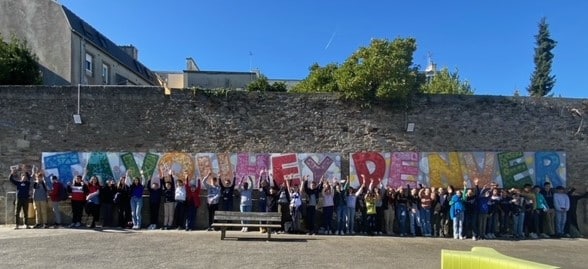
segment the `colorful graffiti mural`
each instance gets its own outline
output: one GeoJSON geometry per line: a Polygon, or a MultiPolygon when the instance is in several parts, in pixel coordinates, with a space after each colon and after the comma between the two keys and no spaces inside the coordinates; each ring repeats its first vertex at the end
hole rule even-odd
{"type": "Polygon", "coordinates": [[[386,186],[396,187],[409,185],[414,188],[417,184],[436,187],[449,185],[462,186],[464,181],[471,185],[474,178],[479,178],[479,185],[484,185],[493,182],[504,188],[521,187],[525,184],[536,184],[542,186],[544,182],[549,181],[554,186],[566,186],[566,157],[565,152],[543,151],[541,152],[384,152],[359,152],[350,154],[350,174],[351,186],[356,187],[360,185],[360,175],[365,175],[369,179],[374,179],[376,183],[382,182],[386,186]]]}
{"type": "MultiPolygon", "coordinates": [[[[138,176],[141,169],[148,178],[158,177],[161,172],[166,173],[171,170],[175,177],[202,178],[210,173],[214,177],[229,178],[236,174],[238,180],[244,177],[258,178],[260,174],[271,173],[277,184],[281,184],[285,179],[291,179],[294,184],[298,184],[303,175],[309,175],[312,180],[319,180],[322,176],[329,179],[341,177],[341,158],[339,154],[333,153],[197,153],[160,153],[112,152],[46,152],[42,154],[42,168],[47,175],[56,175],[64,182],[70,182],[76,175],[99,176],[102,182],[108,179],[118,179],[129,171],[132,176],[138,176]]],[[[255,180],[256,186],[259,181],[255,180]]]]}

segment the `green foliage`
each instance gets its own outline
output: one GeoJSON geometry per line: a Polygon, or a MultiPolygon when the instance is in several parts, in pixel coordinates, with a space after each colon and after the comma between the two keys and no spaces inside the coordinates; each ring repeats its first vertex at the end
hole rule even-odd
{"type": "Polygon", "coordinates": [[[406,98],[418,89],[418,71],[413,65],[413,54],[416,49],[416,40],[412,38],[397,38],[391,42],[384,39],[373,39],[369,47],[362,47],[349,57],[345,62],[335,73],[335,78],[344,99],[361,101],[369,103],[377,99],[382,100],[401,100],[406,98]]]}
{"type": "Polygon", "coordinates": [[[458,71],[451,72],[446,68],[444,68],[439,72],[432,78],[430,82],[426,83],[421,86],[421,92],[429,94],[444,94],[467,95],[472,95],[474,91],[468,81],[462,81],[459,76],[458,71]]]}
{"type": "Polygon", "coordinates": [[[28,49],[25,41],[21,41],[13,37],[9,43],[4,41],[0,34],[0,85],[37,85],[42,83],[42,79],[37,62],[37,57],[28,49]]]}
{"type": "Polygon", "coordinates": [[[317,63],[314,63],[309,69],[310,72],[308,76],[298,84],[297,84],[293,90],[293,92],[302,93],[325,92],[338,92],[339,90],[337,83],[335,79],[335,73],[338,69],[338,65],[333,63],[322,67],[317,63]]]}
{"type": "Polygon", "coordinates": [[[535,68],[531,76],[531,83],[527,90],[531,96],[540,97],[548,95],[553,88],[556,80],[554,75],[551,75],[551,68],[554,56],[551,51],[555,48],[557,42],[550,38],[550,34],[545,16],[543,17],[539,24],[539,32],[535,37],[536,41],[536,45],[534,57],[535,68]]]}
{"type": "Polygon", "coordinates": [[[253,81],[248,85],[247,86],[247,91],[259,91],[264,92],[262,91],[275,92],[286,92],[287,90],[287,85],[283,82],[275,82],[272,84],[269,83],[268,78],[264,75],[260,75],[257,79],[253,81]]]}

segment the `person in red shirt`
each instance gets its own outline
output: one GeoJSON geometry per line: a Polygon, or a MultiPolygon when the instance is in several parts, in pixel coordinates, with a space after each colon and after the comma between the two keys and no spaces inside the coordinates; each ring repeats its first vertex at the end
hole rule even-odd
{"type": "Polygon", "coordinates": [[[51,201],[51,205],[54,216],[54,227],[57,228],[62,224],[62,220],[61,215],[59,203],[60,201],[60,193],[66,191],[64,186],[63,185],[59,180],[57,176],[53,175],[52,177],[51,175],[52,187],[49,196],[51,201]]]}
{"type": "Polygon", "coordinates": [[[200,196],[201,186],[200,179],[190,181],[190,186],[187,190],[187,194],[186,217],[186,226],[185,231],[191,231],[196,229],[196,222],[197,210],[200,206],[201,202],[200,196]]]}

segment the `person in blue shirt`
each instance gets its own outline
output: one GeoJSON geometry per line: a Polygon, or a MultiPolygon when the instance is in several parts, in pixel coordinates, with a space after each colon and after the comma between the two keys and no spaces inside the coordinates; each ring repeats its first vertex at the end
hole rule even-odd
{"type": "Polygon", "coordinates": [[[9,181],[16,186],[16,193],[15,216],[15,220],[16,224],[15,229],[19,229],[19,216],[22,209],[24,217],[23,220],[24,224],[27,229],[31,229],[28,223],[28,212],[29,194],[31,178],[30,173],[26,172],[21,173],[21,177],[20,180],[17,180],[18,176],[15,168],[11,168],[11,173],[9,177],[9,181]]]}

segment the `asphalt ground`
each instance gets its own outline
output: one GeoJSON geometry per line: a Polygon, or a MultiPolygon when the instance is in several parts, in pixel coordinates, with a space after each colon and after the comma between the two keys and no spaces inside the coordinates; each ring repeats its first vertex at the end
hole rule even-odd
{"type": "Polygon", "coordinates": [[[514,241],[510,240],[458,240],[442,238],[369,236],[300,235],[284,234],[272,235],[272,241],[266,241],[266,235],[255,232],[228,231],[226,240],[220,241],[220,232],[185,231],[94,229],[23,229],[15,230],[11,227],[0,227],[0,268],[136,268],[340,268],[441,268],[441,249],[469,250],[474,246],[490,247],[509,256],[567,268],[588,268],[588,239],[547,239],[514,241]]]}

